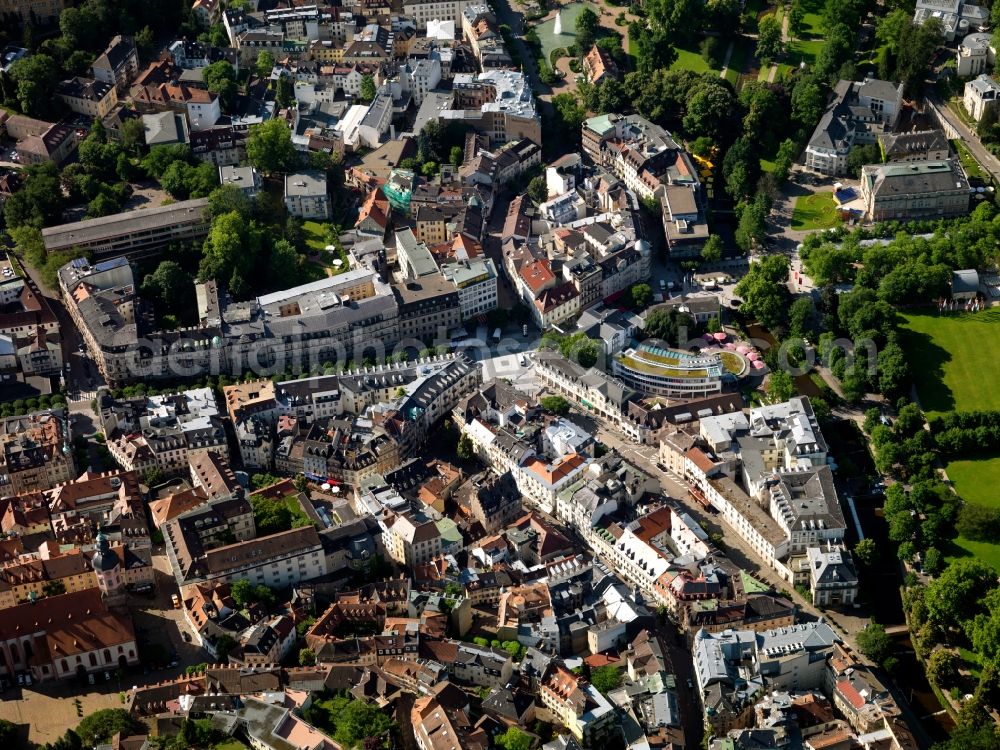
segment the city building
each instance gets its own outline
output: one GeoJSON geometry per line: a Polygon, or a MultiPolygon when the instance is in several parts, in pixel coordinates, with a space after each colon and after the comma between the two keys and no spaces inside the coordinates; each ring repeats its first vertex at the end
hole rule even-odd
{"type": "Polygon", "coordinates": [[[0,495],[17,495],[33,491],[43,491],[72,480],[75,475],[75,470],[70,422],[68,415],[63,409],[53,409],[0,420],[0,495]]]}
{"type": "Polygon", "coordinates": [[[163,206],[115,214],[46,228],[42,230],[42,239],[48,252],[89,251],[95,261],[125,256],[132,260],[153,256],[169,244],[203,239],[207,234],[210,223],[206,214],[207,199],[192,199],[163,206]]]}
{"type": "Polygon", "coordinates": [[[629,387],[649,394],[679,398],[702,397],[721,392],[723,385],[723,365],[718,354],[697,355],[682,350],[666,349],[643,343],[634,349],[630,348],[612,357],[612,373],[629,387]]]}
{"type": "Polygon", "coordinates": [[[583,151],[596,164],[608,168],[624,182],[626,187],[642,199],[651,199],[659,195],[667,185],[684,186],[698,195],[700,190],[698,173],[690,156],[673,138],[670,133],[639,115],[622,116],[612,113],[589,118],[582,125],[583,151]]]}
{"type": "Polygon", "coordinates": [[[554,666],[542,682],[539,692],[540,702],[586,747],[598,746],[603,738],[607,737],[613,729],[616,713],[612,704],[598,691],[581,677],[560,666],[554,666]]]}
{"type": "Polygon", "coordinates": [[[839,81],[834,90],[834,96],[816,127],[807,145],[805,153],[805,165],[807,169],[819,173],[834,176],[845,174],[847,169],[847,158],[852,146],[875,143],[879,134],[896,129],[902,104],[902,85],[876,79],[866,79],[861,82],[839,81]]]}
{"type": "Polygon", "coordinates": [[[228,460],[228,446],[225,430],[211,389],[201,388],[170,395],[142,397],[117,402],[105,393],[98,404],[102,426],[111,455],[125,470],[144,472],[154,468],[166,475],[180,475],[189,473],[189,460],[193,453],[210,449],[228,460]]]}
{"type": "Polygon", "coordinates": [[[138,56],[134,42],[131,38],[116,34],[107,48],[91,65],[91,71],[94,78],[101,82],[115,86],[120,96],[128,92],[128,86],[139,73],[138,56]]]}
{"type": "Polygon", "coordinates": [[[46,682],[125,668],[139,663],[137,643],[130,617],[107,610],[97,587],[44,598],[34,602],[0,610],[0,675],[13,685],[17,675],[29,674],[36,682],[46,682]]]}
{"type": "Polygon", "coordinates": [[[957,160],[950,161],[902,162],[863,166],[860,184],[860,195],[864,205],[866,215],[871,221],[908,220],[931,217],[944,218],[967,215],[970,204],[970,191],[968,179],[957,160]]]}
{"type": "Polygon", "coordinates": [[[913,18],[914,24],[921,25],[928,19],[935,19],[940,22],[945,40],[951,42],[960,34],[985,31],[990,25],[990,16],[988,7],[976,5],[960,0],[917,0],[913,18]]]}
{"type": "Polygon", "coordinates": [[[810,547],[807,551],[809,571],[809,586],[814,604],[821,607],[852,605],[857,597],[858,589],[858,576],[850,552],[842,547],[810,547]]]}
{"type": "Polygon", "coordinates": [[[988,111],[995,111],[1000,103],[1000,84],[985,72],[965,84],[963,96],[963,104],[968,114],[975,122],[979,122],[988,111]]]}
{"type": "Polygon", "coordinates": [[[325,175],[320,172],[300,172],[286,175],[284,192],[286,208],[291,215],[304,219],[314,219],[325,220],[329,217],[330,203],[325,175]]]}
{"type": "Polygon", "coordinates": [[[878,136],[878,142],[883,155],[883,162],[937,161],[949,158],[950,152],[950,145],[943,131],[938,129],[928,130],[888,133],[883,133],[878,136]]]}
{"type": "Polygon", "coordinates": [[[261,174],[252,166],[246,166],[224,165],[219,167],[219,179],[220,185],[231,185],[238,189],[243,195],[252,200],[257,196],[262,184],[261,174]]]}
{"type": "Polygon", "coordinates": [[[967,78],[980,75],[986,72],[988,68],[992,68],[995,63],[996,54],[991,33],[973,33],[967,35],[958,46],[957,55],[956,75],[961,78],[967,78]]]}
{"type": "Polygon", "coordinates": [[[56,95],[68,106],[71,111],[92,117],[105,118],[118,102],[117,91],[113,83],[107,83],[94,79],[76,77],[60,82],[56,88],[56,95]]]}

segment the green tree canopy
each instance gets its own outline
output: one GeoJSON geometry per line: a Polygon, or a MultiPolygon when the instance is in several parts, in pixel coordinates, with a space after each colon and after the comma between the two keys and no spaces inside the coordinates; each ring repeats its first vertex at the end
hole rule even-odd
{"type": "Polygon", "coordinates": [[[601,693],[606,696],[621,685],[623,676],[619,668],[613,665],[606,665],[592,670],[591,675],[591,684],[601,693]]]}
{"type": "Polygon", "coordinates": [[[534,742],[533,738],[527,733],[515,726],[509,726],[506,731],[501,734],[497,735],[494,741],[496,745],[504,750],[530,750],[534,742]]]}
{"type": "Polygon", "coordinates": [[[255,64],[255,70],[259,78],[269,78],[275,65],[275,58],[268,50],[261,50],[258,54],[255,64]]]}
{"type": "Polygon", "coordinates": [[[84,718],[77,727],[76,731],[84,745],[91,746],[108,743],[114,735],[120,732],[125,736],[147,732],[146,727],[123,709],[103,709],[95,712],[84,718]]]}
{"type": "Polygon", "coordinates": [[[247,158],[250,163],[266,174],[293,171],[298,165],[299,159],[291,139],[291,133],[286,123],[279,119],[272,119],[260,124],[252,126],[247,141],[247,158]]]}

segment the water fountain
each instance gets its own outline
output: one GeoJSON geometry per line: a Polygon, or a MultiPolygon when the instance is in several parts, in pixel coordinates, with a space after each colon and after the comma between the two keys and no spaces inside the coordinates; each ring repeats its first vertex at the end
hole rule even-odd
{"type": "Polygon", "coordinates": [[[562,34],[561,16],[561,9],[559,9],[556,16],[555,20],[554,29],[554,33],[557,37],[562,34]]]}

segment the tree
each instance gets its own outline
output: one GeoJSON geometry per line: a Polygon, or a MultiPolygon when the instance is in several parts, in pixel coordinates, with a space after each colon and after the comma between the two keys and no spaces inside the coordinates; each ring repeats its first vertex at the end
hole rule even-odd
{"type": "Polygon", "coordinates": [[[17,726],[11,722],[5,719],[0,719],[0,745],[7,747],[16,747],[19,737],[19,732],[17,726]]]}
{"type": "Polygon", "coordinates": [[[451,148],[449,156],[449,161],[453,167],[457,168],[461,166],[464,158],[464,153],[461,146],[456,145],[451,148]]]}
{"type": "Polygon", "coordinates": [[[919,96],[923,80],[926,75],[932,55],[943,39],[943,27],[939,19],[930,18],[918,25],[911,22],[902,26],[897,43],[895,77],[904,82],[904,94],[909,97],[919,96]]]}
{"type": "Polygon", "coordinates": [[[294,84],[290,76],[281,73],[276,81],[275,98],[276,102],[280,108],[285,109],[290,108],[295,101],[294,84]]]}
{"type": "Polygon", "coordinates": [[[620,686],[622,682],[622,673],[618,668],[612,665],[606,665],[592,670],[591,675],[591,682],[594,687],[605,696],[620,686]]]}
{"type": "Polygon", "coordinates": [[[636,308],[643,309],[647,307],[652,300],[653,290],[648,284],[640,283],[632,286],[630,291],[633,303],[636,308]]]}
{"type": "Polygon", "coordinates": [[[85,746],[93,746],[108,743],[114,735],[120,732],[125,737],[145,731],[145,726],[123,709],[102,709],[84,718],[77,727],[76,732],[85,746]]]}
{"type": "Polygon", "coordinates": [[[475,454],[475,447],[470,437],[463,433],[458,440],[456,451],[459,458],[466,461],[471,460],[475,454]]]}
{"type": "Polygon", "coordinates": [[[789,309],[789,329],[790,335],[800,338],[806,338],[814,333],[815,329],[815,312],[811,297],[798,297],[791,305],[789,309]]]}
{"type": "Polygon", "coordinates": [[[751,264],[749,271],[740,281],[734,290],[736,295],[743,299],[743,309],[750,313],[765,327],[772,330],[785,328],[788,310],[787,299],[789,295],[786,284],[788,275],[788,260],[783,255],[765,256],[761,261],[751,264]]]}
{"type": "Polygon", "coordinates": [[[854,37],[850,27],[844,23],[839,23],[827,31],[827,38],[816,59],[815,70],[818,76],[823,79],[828,79],[835,75],[841,67],[850,57],[854,48],[854,37]]]}
{"type": "Polygon", "coordinates": [[[581,55],[586,54],[593,45],[600,27],[600,20],[596,12],[588,6],[585,6],[583,11],[579,14],[575,22],[574,28],[576,35],[576,41],[577,47],[581,55]]]}
{"type": "Polygon", "coordinates": [[[564,415],[569,412],[570,406],[569,402],[564,398],[560,396],[545,396],[540,399],[540,405],[548,412],[558,415],[564,415]]]}
{"type": "MultiPolygon", "coordinates": [[[[934,745],[932,750],[1000,750],[1000,739],[995,724],[991,721],[974,725],[960,725],[953,730],[948,740],[934,745]]],[[[996,9],[1000,8],[1000,4],[994,4],[993,11],[997,19],[994,23],[1000,22],[1000,12],[996,9]]]]}
{"type": "Polygon", "coordinates": [[[724,244],[720,235],[712,234],[707,240],[701,251],[701,257],[704,262],[710,264],[717,263],[721,260],[724,248],[724,244]]]}
{"type": "Polygon", "coordinates": [[[1000,540],[1000,508],[993,507],[971,502],[965,502],[961,509],[954,529],[962,536],[970,540],[994,543],[1000,540]]]}
{"type": "Polygon", "coordinates": [[[286,123],[280,119],[273,119],[251,127],[246,149],[248,161],[254,166],[266,174],[291,171],[298,165],[298,157],[291,139],[291,133],[286,123]]]}
{"type": "Polygon", "coordinates": [[[796,390],[794,382],[789,374],[783,370],[776,369],[769,374],[766,389],[768,401],[773,404],[782,403],[788,401],[791,397],[795,395],[796,390]]]}
{"type": "Polygon", "coordinates": [[[544,176],[536,176],[530,180],[527,189],[527,196],[538,206],[547,199],[547,188],[546,181],[544,176]]]}
{"type": "Polygon", "coordinates": [[[646,315],[644,326],[644,334],[649,337],[660,339],[668,344],[683,348],[687,346],[690,335],[694,333],[696,323],[694,319],[676,308],[665,310],[659,307],[646,315]]]}
{"type": "Polygon", "coordinates": [[[258,55],[255,64],[255,70],[259,78],[269,78],[275,65],[275,58],[268,50],[261,50],[258,55]]]}
{"type": "Polygon", "coordinates": [[[801,128],[808,130],[814,127],[820,118],[825,108],[825,95],[819,80],[812,76],[803,76],[793,87],[791,97],[791,111],[792,117],[801,128]]]}
{"type": "Polygon", "coordinates": [[[929,619],[947,627],[955,626],[972,619],[983,610],[983,603],[987,597],[998,585],[996,572],[989,564],[977,559],[962,558],[951,563],[942,574],[927,586],[925,597],[929,619]]]}
{"type": "MultiPolygon", "coordinates": [[[[928,548],[924,554],[923,565],[922,565],[924,572],[932,576],[940,575],[945,565],[945,560],[940,550],[933,546],[928,548]]],[[[923,540],[926,544],[927,538],[927,533],[922,533],[923,540]]]]}
{"type": "Polygon", "coordinates": [[[138,55],[141,59],[146,60],[152,56],[155,40],[154,33],[148,24],[135,34],[134,41],[138,55]]]}
{"type": "Polygon", "coordinates": [[[718,142],[726,134],[732,123],[733,113],[737,110],[735,98],[728,86],[719,79],[706,78],[701,81],[692,92],[682,124],[690,137],[707,136],[718,142]]]}
{"type": "Polygon", "coordinates": [[[853,554],[856,561],[863,566],[867,568],[872,568],[878,560],[879,554],[877,546],[872,538],[866,538],[861,540],[855,545],[853,554]]]}
{"type": "Polygon", "coordinates": [[[861,652],[877,663],[882,664],[891,654],[894,649],[892,638],[886,632],[884,627],[873,619],[868,624],[857,636],[857,643],[861,652]]]}
{"type": "Polygon", "coordinates": [[[302,648],[299,653],[298,659],[300,666],[314,666],[316,662],[316,656],[312,649],[306,648],[302,648]]]}
{"type": "Polygon", "coordinates": [[[505,732],[495,737],[495,744],[504,750],[530,750],[533,744],[533,738],[527,733],[515,726],[510,726],[505,732]]]}
{"type": "Polygon", "coordinates": [[[268,262],[269,286],[278,289],[286,289],[297,285],[301,281],[303,270],[303,257],[287,239],[279,239],[272,246],[268,262]]]}
{"type": "Polygon", "coordinates": [[[760,19],[758,26],[757,55],[765,66],[770,65],[781,57],[784,51],[782,39],[781,22],[773,15],[767,15],[760,19]]]}
{"type": "Polygon", "coordinates": [[[866,145],[856,145],[851,148],[848,154],[847,161],[847,169],[851,176],[855,178],[860,177],[863,165],[881,163],[881,150],[877,144],[868,144],[866,145]]]}
{"type": "Polygon", "coordinates": [[[96,49],[102,38],[101,20],[93,7],[87,4],[82,4],[79,8],[71,7],[64,8],[60,14],[59,21],[60,31],[67,47],[71,49],[79,48],[91,50],[96,49]]]}
{"type": "Polygon", "coordinates": [[[204,82],[209,91],[218,94],[222,111],[230,112],[234,104],[237,92],[235,71],[230,63],[225,60],[220,60],[202,69],[204,82]]]}
{"type": "Polygon", "coordinates": [[[374,79],[371,75],[367,74],[362,77],[360,84],[360,91],[359,96],[360,100],[366,103],[369,103],[373,101],[377,93],[376,87],[374,79]]]}
{"type": "MultiPolygon", "coordinates": [[[[258,259],[262,242],[261,232],[253,222],[248,222],[234,211],[214,218],[207,238],[204,245],[199,271],[200,279],[216,279],[223,281],[238,276],[245,280],[249,278],[258,259]]],[[[230,286],[230,292],[235,295],[239,293],[230,286]]]]}
{"type": "Polygon", "coordinates": [[[54,164],[49,162],[32,166],[22,172],[25,178],[23,188],[8,198],[3,207],[3,214],[8,230],[28,225],[40,229],[55,223],[61,218],[65,202],[58,173],[54,164]]]}
{"type": "Polygon", "coordinates": [[[789,34],[795,38],[801,38],[805,30],[804,22],[805,16],[805,11],[800,0],[794,0],[789,10],[788,19],[789,34]]]}

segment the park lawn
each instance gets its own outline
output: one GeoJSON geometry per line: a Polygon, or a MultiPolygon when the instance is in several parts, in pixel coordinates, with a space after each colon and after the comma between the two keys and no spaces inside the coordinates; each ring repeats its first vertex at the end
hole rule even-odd
{"type": "Polygon", "coordinates": [[[973,314],[957,313],[942,315],[932,313],[905,315],[905,348],[908,353],[922,407],[929,416],[955,410],[1000,410],[1000,347],[993,345],[1000,330],[1000,309],[992,309],[973,314]]]}
{"type": "Polygon", "coordinates": [[[247,746],[236,740],[227,740],[227,741],[214,745],[212,750],[247,750],[247,746]]]}
{"type": "Polygon", "coordinates": [[[775,162],[761,158],[759,162],[761,170],[766,173],[770,173],[774,171],[775,166],[775,162]]]}
{"type": "Polygon", "coordinates": [[[310,277],[308,281],[318,280],[327,276],[334,276],[349,270],[349,265],[345,258],[341,258],[344,262],[339,269],[333,265],[333,261],[339,257],[337,254],[326,250],[326,225],[316,221],[308,220],[303,222],[303,229],[306,239],[306,243],[310,250],[318,255],[320,260],[310,260],[305,267],[310,277]]]}
{"type": "Polygon", "coordinates": [[[791,224],[792,230],[816,230],[837,227],[841,222],[836,210],[836,203],[831,193],[824,192],[801,196],[796,199],[793,209],[791,224]]]}
{"type": "Polygon", "coordinates": [[[303,222],[302,226],[306,237],[306,244],[313,250],[318,253],[323,253],[327,244],[325,239],[326,235],[326,226],[314,220],[308,220],[303,222]]]}
{"type": "Polygon", "coordinates": [[[978,679],[982,670],[982,660],[975,652],[961,646],[958,650],[959,654],[972,675],[978,679]]]}
{"type": "MultiPolygon", "coordinates": [[[[904,316],[904,347],[908,355],[921,404],[929,416],[955,410],[1000,409],[1000,350],[989,344],[1000,331],[1000,310],[989,310],[974,314],[956,313],[946,315],[930,314],[909,314],[904,316]]],[[[996,487],[1000,485],[1000,457],[951,461],[945,469],[959,496],[968,501],[990,506],[1000,505],[996,487]]],[[[974,541],[958,537],[945,557],[951,558],[970,556],[988,562],[1000,571],[1000,545],[974,541]]]]}
{"type": "Polygon", "coordinates": [[[822,39],[808,39],[804,40],[795,40],[789,43],[786,58],[787,64],[793,68],[797,68],[801,62],[805,62],[810,68],[814,66],[817,57],[824,43],[822,39]]]}
{"type": "Polygon", "coordinates": [[[742,36],[737,36],[733,43],[733,48],[725,77],[732,85],[736,86],[746,64],[748,56],[750,40],[742,36]]]}
{"type": "Polygon", "coordinates": [[[690,70],[696,73],[713,72],[718,74],[722,71],[718,68],[714,68],[708,63],[704,59],[699,52],[679,48],[675,48],[678,58],[671,66],[670,70],[690,70]]]}

